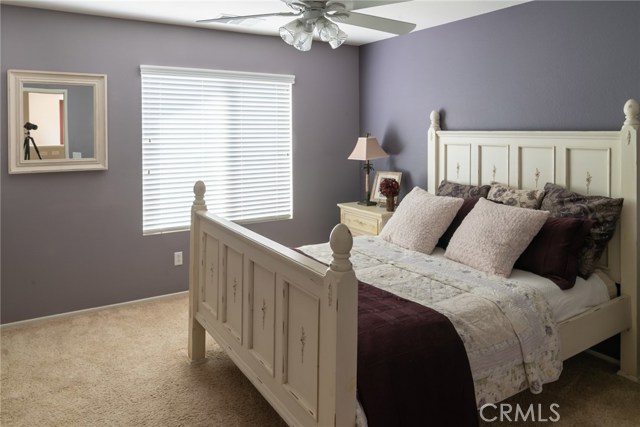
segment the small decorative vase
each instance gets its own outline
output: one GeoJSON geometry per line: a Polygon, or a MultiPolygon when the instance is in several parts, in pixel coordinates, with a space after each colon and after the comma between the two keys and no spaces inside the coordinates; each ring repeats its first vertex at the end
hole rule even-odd
{"type": "Polygon", "coordinates": [[[386,198],[386,210],[390,212],[394,211],[395,209],[395,198],[392,196],[386,198]]]}

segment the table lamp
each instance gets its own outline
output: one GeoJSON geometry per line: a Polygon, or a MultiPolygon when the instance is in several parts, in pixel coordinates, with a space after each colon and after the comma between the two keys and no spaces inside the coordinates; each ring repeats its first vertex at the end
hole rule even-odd
{"type": "Polygon", "coordinates": [[[380,146],[376,138],[367,133],[366,136],[358,138],[355,148],[347,159],[365,161],[363,168],[365,172],[365,199],[357,204],[370,206],[376,204],[375,202],[371,202],[370,199],[369,174],[373,167],[370,163],[370,160],[388,157],[388,155],[380,146]]]}

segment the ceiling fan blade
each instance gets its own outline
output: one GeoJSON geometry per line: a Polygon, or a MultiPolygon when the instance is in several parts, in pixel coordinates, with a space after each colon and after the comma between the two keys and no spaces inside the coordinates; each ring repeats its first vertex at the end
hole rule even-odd
{"type": "Polygon", "coordinates": [[[195,22],[204,23],[210,22],[221,23],[230,23],[233,21],[255,18],[271,17],[275,16],[286,17],[292,17],[301,15],[301,13],[285,12],[279,13],[258,14],[254,15],[234,16],[227,16],[223,17],[199,20],[195,22]]]}
{"type": "Polygon", "coordinates": [[[362,14],[353,12],[349,12],[349,17],[339,18],[339,22],[346,24],[353,25],[399,35],[405,34],[411,32],[416,26],[416,24],[375,16],[362,14]]]}
{"type": "Polygon", "coordinates": [[[386,5],[406,2],[412,0],[330,0],[326,3],[328,4],[336,2],[344,4],[346,10],[355,10],[386,5]]]}

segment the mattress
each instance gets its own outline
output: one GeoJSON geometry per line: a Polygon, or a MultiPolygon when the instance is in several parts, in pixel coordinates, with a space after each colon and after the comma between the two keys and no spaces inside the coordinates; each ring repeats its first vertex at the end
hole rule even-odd
{"type": "MultiPolygon", "coordinates": [[[[553,319],[557,322],[561,322],[579,314],[593,307],[601,304],[609,300],[612,296],[612,292],[598,274],[592,274],[587,281],[578,276],[573,288],[566,290],[562,290],[550,280],[530,272],[514,269],[509,278],[510,281],[521,283],[536,289],[544,295],[550,306],[553,314],[553,319]]],[[[436,248],[431,256],[438,258],[444,258],[444,250],[440,248],[436,248]]],[[[420,257],[425,255],[416,253],[416,257],[420,257]]]]}

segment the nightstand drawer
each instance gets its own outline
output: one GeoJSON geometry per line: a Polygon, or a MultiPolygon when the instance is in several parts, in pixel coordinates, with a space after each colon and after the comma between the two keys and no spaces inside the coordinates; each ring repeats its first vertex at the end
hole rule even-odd
{"type": "Polygon", "coordinates": [[[346,225],[347,225],[354,235],[364,234],[369,235],[377,235],[379,231],[378,228],[378,221],[374,218],[358,215],[352,212],[343,212],[341,216],[341,222],[346,225]]]}
{"type": "Polygon", "coordinates": [[[389,212],[384,208],[373,205],[374,206],[361,205],[356,202],[350,202],[346,203],[339,203],[341,223],[347,225],[353,236],[366,235],[375,236],[379,234],[388,220],[393,214],[393,212],[389,212]]]}

